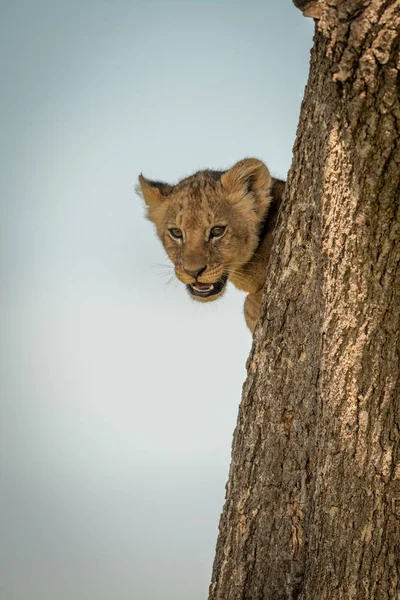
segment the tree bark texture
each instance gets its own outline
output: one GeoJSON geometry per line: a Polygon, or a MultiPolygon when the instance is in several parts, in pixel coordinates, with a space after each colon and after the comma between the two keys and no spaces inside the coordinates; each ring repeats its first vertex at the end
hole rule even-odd
{"type": "Polygon", "coordinates": [[[248,371],[233,442],[231,466],[208,600],[400,600],[400,131],[399,75],[400,57],[400,0],[320,0],[309,80],[304,97],[285,200],[279,216],[259,320],[247,366],[248,371]]]}

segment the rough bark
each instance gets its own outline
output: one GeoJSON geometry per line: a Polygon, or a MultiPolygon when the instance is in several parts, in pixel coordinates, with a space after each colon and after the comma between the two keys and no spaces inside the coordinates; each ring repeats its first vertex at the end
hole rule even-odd
{"type": "Polygon", "coordinates": [[[320,0],[309,80],[304,97],[285,200],[279,216],[260,315],[248,364],[248,373],[233,442],[232,460],[208,600],[385,600],[400,597],[400,131],[399,77],[400,55],[400,0],[320,0]]]}

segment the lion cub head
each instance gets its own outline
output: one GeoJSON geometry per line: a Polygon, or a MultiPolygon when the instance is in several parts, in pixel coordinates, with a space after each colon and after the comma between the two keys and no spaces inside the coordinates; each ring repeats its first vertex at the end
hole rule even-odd
{"type": "Polygon", "coordinates": [[[153,223],[169,257],[174,264],[176,276],[186,287],[192,297],[203,302],[214,300],[222,295],[229,277],[240,272],[241,268],[250,261],[259,243],[260,228],[270,204],[271,177],[267,168],[260,160],[249,158],[240,161],[226,172],[208,170],[200,171],[174,185],[149,180],[140,175],[139,180],[141,193],[147,205],[147,216],[153,223]]]}

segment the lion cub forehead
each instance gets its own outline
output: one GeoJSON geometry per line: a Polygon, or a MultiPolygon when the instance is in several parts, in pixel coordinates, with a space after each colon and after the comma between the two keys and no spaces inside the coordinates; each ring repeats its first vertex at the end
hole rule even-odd
{"type": "Polygon", "coordinates": [[[168,217],[176,222],[180,228],[190,229],[207,226],[211,226],[215,218],[215,213],[214,208],[216,204],[215,200],[204,198],[200,199],[187,196],[172,203],[168,217]]]}
{"type": "Polygon", "coordinates": [[[169,218],[173,218],[182,227],[195,227],[212,225],[215,218],[215,211],[220,205],[224,198],[220,182],[219,177],[212,177],[204,176],[204,172],[200,172],[184,180],[177,185],[171,199],[169,218]]]}

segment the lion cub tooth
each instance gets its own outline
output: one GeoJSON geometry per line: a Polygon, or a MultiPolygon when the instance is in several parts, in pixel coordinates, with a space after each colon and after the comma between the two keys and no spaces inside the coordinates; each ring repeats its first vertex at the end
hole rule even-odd
{"type": "Polygon", "coordinates": [[[208,292],[214,289],[214,285],[210,284],[210,285],[203,284],[197,285],[198,284],[193,284],[192,287],[198,291],[201,292],[208,292]]]}

